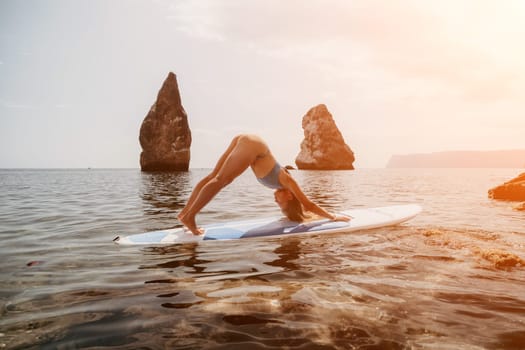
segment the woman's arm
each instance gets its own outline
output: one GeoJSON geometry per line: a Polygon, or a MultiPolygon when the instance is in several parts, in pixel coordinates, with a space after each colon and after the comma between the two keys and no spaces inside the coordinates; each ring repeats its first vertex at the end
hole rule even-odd
{"type": "Polygon", "coordinates": [[[327,211],[320,207],[309,199],[303,192],[297,183],[290,174],[283,170],[280,171],[279,178],[280,183],[287,189],[290,190],[303,206],[305,210],[334,221],[350,221],[350,217],[346,216],[338,216],[327,211]]]}

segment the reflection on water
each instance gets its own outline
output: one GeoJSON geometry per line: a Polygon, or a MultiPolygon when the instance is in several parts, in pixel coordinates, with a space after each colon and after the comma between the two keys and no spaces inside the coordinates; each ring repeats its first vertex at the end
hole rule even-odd
{"type": "MultiPolygon", "coordinates": [[[[525,335],[523,282],[525,278],[524,215],[486,198],[485,187],[511,177],[507,173],[489,170],[472,172],[421,170],[416,174],[385,170],[345,172],[293,172],[294,177],[314,200],[333,211],[350,207],[420,202],[426,211],[402,226],[344,234],[259,238],[233,241],[137,248],[112,245],[111,240],[115,235],[175,226],[177,214],[195,183],[206,173],[143,174],[137,171],[24,171],[0,173],[1,195],[0,220],[2,266],[0,272],[0,347],[11,349],[101,348],[240,349],[522,349],[525,335]]],[[[249,172],[222,191],[198,219],[213,222],[279,214],[270,191],[258,185],[249,172]]]]}
{"type": "Polygon", "coordinates": [[[351,194],[348,181],[342,180],[351,176],[351,171],[340,171],[305,171],[300,173],[299,181],[305,184],[303,189],[306,195],[310,197],[314,202],[330,211],[335,210],[341,210],[348,201],[351,194]]]}
{"type": "Polygon", "coordinates": [[[156,215],[179,210],[183,208],[191,190],[190,181],[190,173],[186,172],[158,173],[155,172],[151,173],[141,173],[142,186],[141,187],[141,197],[147,205],[145,211],[149,215],[156,215]]]}

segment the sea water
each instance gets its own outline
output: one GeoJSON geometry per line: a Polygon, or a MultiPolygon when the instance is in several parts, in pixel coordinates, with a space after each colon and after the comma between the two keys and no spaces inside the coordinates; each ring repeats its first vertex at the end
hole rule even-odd
{"type": "MultiPolygon", "coordinates": [[[[512,210],[512,203],[488,200],[487,190],[518,175],[523,169],[360,169],[353,171],[292,171],[294,177],[313,201],[331,211],[417,202],[425,209],[418,217],[399,226],[351,233],[254,239],[152,247],[128,247],[112,243],[115,236],[181,226],[176,218],[195,184],[209,171],[201,168],[179,173],[144,173],[132,170],[0,170],[0,348],[69,349],[78,348],[161,349],[285,349],[525,349],[525,213],[512,210]]],[[[280,215],[271,191],[259,185],[249,171],[217,195],[197,218],[199,224],[280,215]]]]}

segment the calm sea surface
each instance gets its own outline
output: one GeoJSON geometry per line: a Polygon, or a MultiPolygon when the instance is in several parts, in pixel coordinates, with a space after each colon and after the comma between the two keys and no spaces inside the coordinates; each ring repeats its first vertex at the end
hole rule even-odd
{"type": "MultiPolygon", "coordinates": [[[[322,172],[296,171],[292,173],[310,197],[330,210],[412,203],[420,203],[425,210],[416,218],[400,226],[354,233],[277,238],[262,238],[157,247],[124,247],[112,243],[114,236],[179,226],[176,217],[194,185],[208,171],[195,169],[187,173],[146,174],[136,170],[0,170],[0,348],[69,349],[79,348],[158,349],[480,349],[525,349],[525,212],[512,211],[512,203],[488,200],[486,190],[518,175],[524,169],[362,169],[354,171],[322,172]]],[[[216,197],[198,217],[198,224],[279,215],[271,190],[263,188],[248,171],[216,197]]]]}

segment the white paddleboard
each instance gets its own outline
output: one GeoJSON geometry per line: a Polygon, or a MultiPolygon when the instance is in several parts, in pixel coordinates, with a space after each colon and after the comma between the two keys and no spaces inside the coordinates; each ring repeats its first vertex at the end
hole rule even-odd
{"type": "Polygon", "coordinates": [[[203,235],[194,235],[185,228],[177,228],[116,237],[113,242],[123,245],[149,245],[197,242],[204,240],[226,240],[267,236],[273,236],[328,233],[347,232],[381,227],[399,224],[412,218],[421,212],[422,208],[414,204],[372,208],[353,209],[340,212],[339,214],[351,216],[352,220],[348,222],[332,221],[324,219],[301,223],[290,221],[282,217],[278,217],[230,222],[202,226],[205,231],[203,235]]]}

